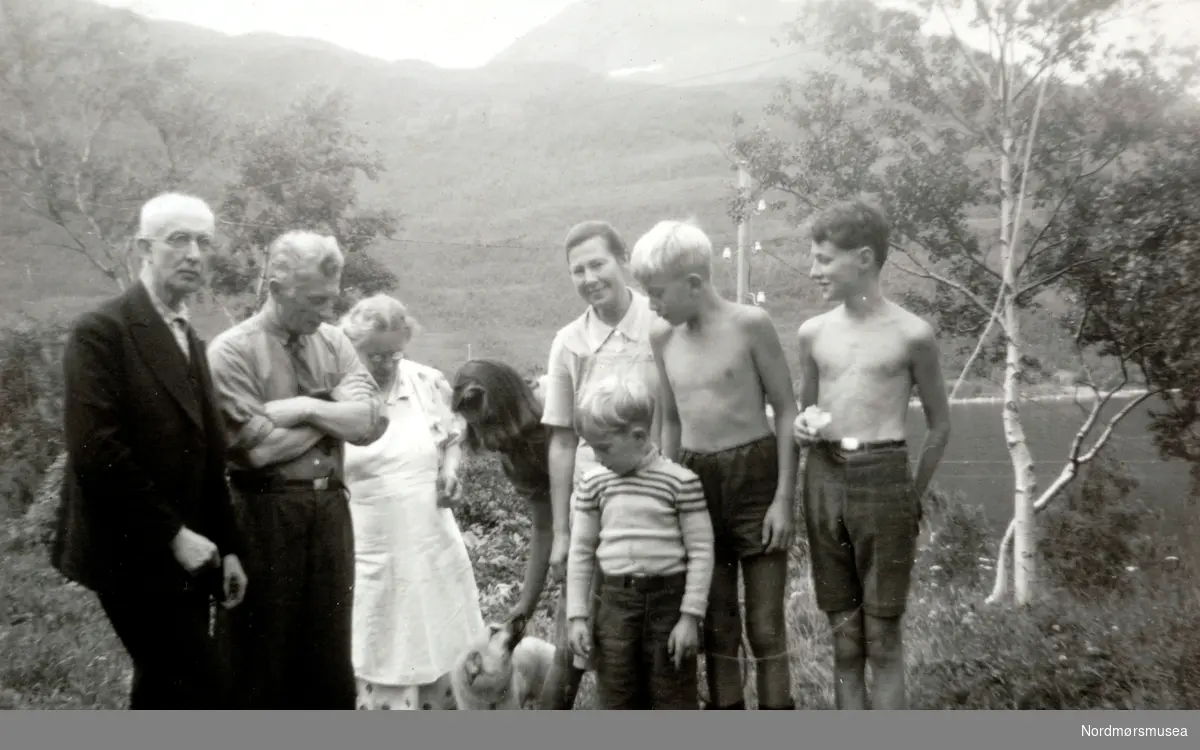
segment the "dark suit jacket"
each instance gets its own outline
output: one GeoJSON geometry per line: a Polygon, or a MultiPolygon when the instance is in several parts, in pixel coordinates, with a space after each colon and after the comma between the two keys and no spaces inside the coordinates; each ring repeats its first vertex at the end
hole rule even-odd
{"type": "Polygon", "coordinates": [[[191,362],[185,359],[168,327],[155,309],[144,285],[140,283],[77,319],[64,350],[65,395],[64,414],[67,460],[51,563],[67,577],[95,591],[182,591],[198,585],[175,559],[169,544],[183,525],[215,542],[222,556],[243,552],[225,474],[226,446],[214,402],[205,349],[193,333],[189,333],[191,362]]]}

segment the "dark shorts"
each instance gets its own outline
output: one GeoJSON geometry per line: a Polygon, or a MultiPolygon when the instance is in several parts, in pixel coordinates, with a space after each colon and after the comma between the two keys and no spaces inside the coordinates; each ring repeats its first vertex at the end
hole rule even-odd
{"type": "Polygon", "coordinates": [[[889,618],[904,614],[916,550],[921,508],[911,478],[906,447],[901,443],[892,446],[847,453],[830,444],[815,445],[808,455],[805,480],[805,515],[817,605],[825,612],[849,611],[860,607],[870,616],[889,618]]]}
{"type": "Polygon", "coordinates": [[[763,553],[762,535],[764,518],[774,500],[778,484],[778,455],[776,437],[771,434],[752,442],[713,453],[703,453],[684,450],[680,451],[680,464],[698,474],[702,483],[714,530],[715,551],[718,557],[748,558],[763,553]]]}

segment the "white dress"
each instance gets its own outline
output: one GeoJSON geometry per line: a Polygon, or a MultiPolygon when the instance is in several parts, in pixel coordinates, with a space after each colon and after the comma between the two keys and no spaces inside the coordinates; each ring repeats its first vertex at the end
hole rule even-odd
{"type": "Polygon", "coordinates": [[[402,359],[386,398],[390,423],[384,436],[369,446],[345,446],[345,470],[355,533],[356,571],[353,611],[353,663],[359,683],[359,707],[417,708],[418,686],[434,682],[448,671],[467,643],[486,632],[470,558],[451,510],[437,507],[437,479],[445,446],[462,439],[462,423],[449,410],[449,384],[438,370],[402,359]]]}

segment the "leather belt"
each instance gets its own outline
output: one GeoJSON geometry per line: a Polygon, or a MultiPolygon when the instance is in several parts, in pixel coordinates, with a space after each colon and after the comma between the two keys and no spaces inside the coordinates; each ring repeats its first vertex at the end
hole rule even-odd
{"type": "Polygon", "coordinates": [[[642,576],[634,575],[614,575],[602,574],[601,580],[603,585],[619,588],[630,589],[640,592],[646,592],[659,590],[681,584],[686,581],[686,573],[682,572],[669,575],[642,576]]]}
{"type": "Polygon", "coordinates": [[[846,440],[838,441],[829,440],[820,442],[822,446],[841,454],[853,454],[895,450],[908,447],[906,440],[889,440],[867,441],[846,440]]]}
{"type": "Polygon", "coordinates": [[[338,477],[330,476],[307,479],[289,478],[277,475],[268,475],[237,472],[230,472],[230,480],[232,486],[241,491],[253,493],[285,492],[290,491],[313,491],[317,492],[346,489],[344,484],[338,477]]]}

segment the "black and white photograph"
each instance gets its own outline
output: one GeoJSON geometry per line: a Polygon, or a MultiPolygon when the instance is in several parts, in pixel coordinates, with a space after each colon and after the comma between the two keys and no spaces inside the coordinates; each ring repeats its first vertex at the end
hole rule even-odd
{"type": "MultiPolygon", "coordinates": [[[[0,709],[11,711],[827,711],[1090,712],[1056,720],[1070,742],[1187,738],[1200,694],[1200,0],[0,0],[0,709]]],[[[906,712],[900,736],[867,718],[880,743],[923,737],[906,712]]]]}

